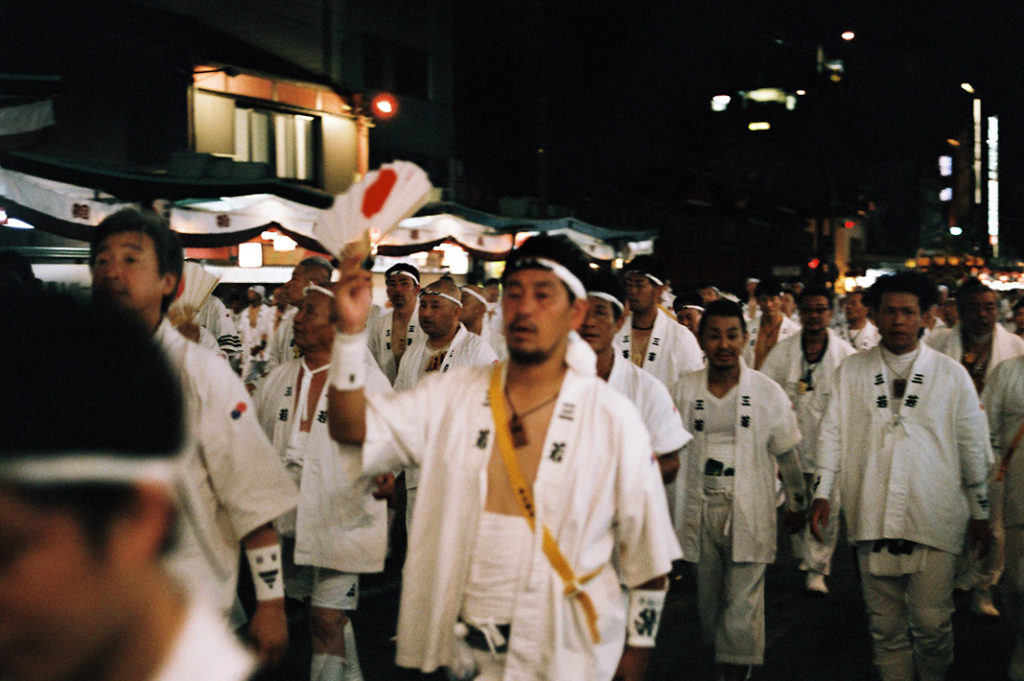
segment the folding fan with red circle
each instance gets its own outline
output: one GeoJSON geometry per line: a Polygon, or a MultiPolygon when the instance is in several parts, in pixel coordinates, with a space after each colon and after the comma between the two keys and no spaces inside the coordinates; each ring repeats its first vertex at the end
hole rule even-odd
{"type": "Polygon", "coordinates": [[[400,221],[412,215],[426,202],[432,186],[426,172],[412,162],[396,161],[367,174],[365,178],[337,196],[332,207],[322,212],[314,228],[316,239],[332,254],[340,256],[346,245],[364,238],[367,232],[371,231],[380,238],[392,231],[400,221]]]}

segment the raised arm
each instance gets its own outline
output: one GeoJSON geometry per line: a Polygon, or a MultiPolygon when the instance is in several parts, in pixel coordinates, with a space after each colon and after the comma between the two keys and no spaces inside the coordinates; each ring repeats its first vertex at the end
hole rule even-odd
{"type": "Polygon", "coordinates": [[[364,387],[366,378],[365,356],[367,320],[372,303],[371,290],[371,273],[361,268],[357,263],[343,262],[341,267],[342,277],[335,287],[336,335],[332,352],[332,363],[329,376],[328,409],[328,426],[332,438],[343,444],[363,444],[366,432],[366,404],[364,387]]]}

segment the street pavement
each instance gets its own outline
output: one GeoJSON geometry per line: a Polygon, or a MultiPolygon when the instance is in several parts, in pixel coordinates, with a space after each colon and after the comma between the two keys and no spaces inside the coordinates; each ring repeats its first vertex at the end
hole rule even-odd
{"type": "MultiPolygon", "coordinates": [[[[796,569],[787,538],[780,538],[778,562],[768,568],[766,579],[766,664],[753,670],[753,681],[877,681],[879,677],[871,664],[871,648],[852,550],[841,538],[826,596],[811,596],[803,593],[804,575],[796,569]]],[[[714,681],[717,677],[711,649],[702,646],[696,603],[696,588],[692,566],[681,564],[671,586],[657,648],[652,655],[647,677],[649,681],[714,681]]],[[[395,667],[393,642],[398,603],[399,569],[395,561],[390,561],[387,572],[363,578],[359,609],[353,616],[361,663],[365,681],[418,681],[444,679],[442,674],[426,675],[395,667]]],[[[969,594],[957,592],[954,618],[955,660],[947,681],[1003,681],[1011,646],[1011,634],[1004,620],[981,618],[969,613],[969,594]]],[[[294,660],[289,670],[278,676],[283,681],[305,681],[309,678],[300,661],[294,660]]],[[[296,639],[296,650],[309,649],[296,639]]]]}

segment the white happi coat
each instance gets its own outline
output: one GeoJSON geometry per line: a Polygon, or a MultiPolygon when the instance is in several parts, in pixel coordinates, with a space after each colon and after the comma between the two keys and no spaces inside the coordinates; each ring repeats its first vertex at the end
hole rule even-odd
{"type": "Polygon", "coordinates": [[[681,448],[691,440],[691,436],[683,427],[680,418],[668,389],[656,378],[625,359],[617,356],[613,352],[613,364],[608,380],[609,385],[628,398],[637,408],[648,431],[654,453],[658,455],[670,453],[681,448]]]}
{"type": "MultiPolygon", "coordinates": [[[[369,479],[354,479],[347,477],[341,462],[343,448],[351,455],[358,455],[359,446],[337,444],[329,435],[327,423],[327,383],[319,395],[310,395],[308,399],[316,402],[316,416],[309,432],[303,459],[299,464],[302,469],[295,529],[295,564],[312,565],[350,573],[369,573],[383,570],[387,547],[387,501],[372,498],[374,486],[369,479]]],[[[260,423],[284,462],[290,436],[300,421],[296,404],[303,361],[301,357],[282,365],[265,377],[254,397],[260,423]]],[[[392,388],[367,350],[367,372],[366,389],[368,393],[391,393],[392,388]]]]}
{"type": "MultiPolygon", "coordinates": [[[[1017,356],[1024,355],[1024,340],[996,324],[993,336],[991,352],[988,362],[985,375],[986,381],[1000,363],[1017,356]]],[[[926,342],[929,346],[959,362],[963,359],[962,326],[958,324],[952,328],[935,329],[928,337],[926,342]]]]}
{"type": "MultiPolygon", "coordinates": [[[[774,457],[787,452],[800,442],[800,431],[786,395],[776,383],[741,360],[739,383],[732,389],[738,391],[735,431],[734,488],[732,507],[732,561],[770,563],[774,561],[776,550],[776,471],[774,457]]],[[[697,562],[700,557],[702,511],[702,495],[706,440],[707,405],[702,397],[707,387],[708,369],[686,375],[676,386],[672,394],[684,425],[693,435],[693,440],[685,451],[679,476],[684,479],[682,504],[677,502],[675,524],[682,548],[684,561],[697,562]]]]}
{"type": "MultiPolygon", "coordinates": [[[[620,584],[635,587],[668,572],[679,551],[672,534],[660,478],[645,429],[633,405],[596,376],[583,376],[570,369],[565,375],[547,433],[533,491],[538,525],[546,524],[576,575],[604,569],[583,587],[596,606],[601,642],[592,645],[580,606],[565,595],[563,583],[541,549],[541,533],[534,533],[528,565],[517,586],[505,681],[610,680],[623,650],[626,612],[620,584]]],[[[458,618],[478,524],[487,494],[487,467],[495,445],[494,426],[487,396],[492,366],[430,374],[413,389],[388,395],[368,395],[366,434],[362,458],[363,474],[370,475],[402,467],[421,467],[420,489],[403,577],[396,660],[399,665],[430,671],[450,662],[454,626],[458,618]]]]}
{"type": "MultiPolygon", "coordinates": [[[[367,324],[368,336],[368,346],[379,366],[389,380],[393,385],[397,376],[398,370],[392,349],[391,335],[394,310],[389,310],[369,320],[367,324]]],[[[402,357],[403,362],[411,344],[424,334],[419,328],[418,313],[414,310],[407,327],[406,334],[406,350],[402,357]]]]}
{"type": "MultiPolygon", "coordinates": [[[[746,348],[744,349],[743,358],[748,365],[753,366],[755,357],[755,350],[758,332],[760,327],[760,323],[764,318],[763,314],[755,324],[751,324],[748,328],[749,336],[749,340],[746,348]]],[[[776,344],[794,335],[799,335],[802,326],[784,315],[783,316],[776,340],[776,344]]]]}
{"type": "Polygon", "coordinates": [[[296,358],[298,354],[293,343],[294,337],[293,324],[298,311],[297,307],[289,306],[281,318],[269,344],[267,372],[296,358]]]}
{"type": "Polygon", "coordinates": [[[857,352],[873,348],[881,342],[881,337],[877,327],[869,319],[865,321],[865,326],[855,332],[850,329],[846,324],[841,325],[838,332],[841,338],[852,346],[857,352]]]}
{"type": "Polygon", "coordinates": [[[148,681],[194,681],[201,678],[205,681],[248,681],[256,668],[256,660],[241,644],[233,633],[227,628],[219,615],[199,605],[191,604],[186,612],[184,621],[164,659],[153,676],[147,676],[148,681]]]}
{"type": "Polygon", "coordinates": [[[832,389],[836,370],[845,358],[856,351],[829,328],[828,329],[828,342],[826,350],[812,376],[812,390],[806,390],[801,387],[806,368],[803,361],[802,334],[792,336],[776,344],[770,351],[762,365],[761,371],[783,388],[794,409],[801,434],[801,465],[804,472],[814,473],[814,448],[817,442],[818,432],[832,389]]]}
{"type": "MultiPolygon", "coordinates": [[[[439,373],[446,373],[454,367],[475,367],[497,363],[498,359],[492,348],[479,336],[468,331],[463,324],[459,323],[459,327],[445,354],[439,373]]],[[[436,352],[427,346],[428,336],[424,333],[405,351],[394,384],[394,390],[406,390],[416,385],[424,375],[423,366],[424,358],[436,352]]]]}
{"type": "Polygon", "coordinates": [[[836,374],[833,392],[821,427],[816,456],[819,484],[814,497],[827,498],[838,476],[850,542],[884,539],[905,539],[955,554],[961,552],[969,517],[988,517],[978,500],[986,497],[986,480],[992,460],[987,422],[970,378],[962,365],[921,343],[919,354],[912,367],[898,416],[890,408],[891,373],[883,360],[881,346],[847,357],[836,374]]]}
{"type": "Polygon", "coordinates": [[[238,334],[234,316],[217,297],[210,295],[199,308],[195,318],[195,322],[207,329],[216,339],[221,351],[228,357],[238,353],[242,347],[238,334]]]}
{"type": "Polygon", "coordinates": [[[164,318],[154,335],[181,383],[185,406],[185,422],[189,444],[184,464],[184,486],[186,491],[178,544],[168,558],[169,569],[181,582],[221,611],[228,612],[234,602],[241,539],[254,530],[296,507],[297,492],[260,426],[245,387],[224,360],[214,353],[186,339],[164,318]]]}
{"type": "MultiPolygon", "coordinates": [[[[988,378],[982,395],[986,415],[989,422],[993,448],[997,464],[1002,460],[1024,421],[1024,355],[1001,363],[988,378]]],[[[1011,456],[1004,484],[1004,504],[1003,523],[1004,527],[1024,526],[1024,450],[1024,442],[1021,442],[1011,456]]]]}
{"type": "MultiPolygon", "coordinates": [[[[703,354],[693,333],[684,326],[677,322],[663,310],[659,308],[651,332],[642,369],[652,374],[669,389],[685,374],[703,367],[703,354]]],[[[632,362],[631,355],[631,339],[632,315],[625,319],[621,330],[616,339],[616,345],[622,357],[632,362]]]]}

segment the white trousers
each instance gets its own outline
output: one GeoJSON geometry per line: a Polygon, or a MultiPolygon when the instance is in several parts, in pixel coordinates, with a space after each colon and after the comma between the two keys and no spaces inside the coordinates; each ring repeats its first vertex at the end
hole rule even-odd
{"type": "Polygon", "coordinates": [[[1005,567],[999,586],[1000,593],[1002,597],[1003,613],[1012,628],[1014,635],[1014,647],[1011,655],[1008,676],[1013,681],[1024,681],[1024,526],[1005,527],[1005,567]]]}
{"type": "Polygon", "coordinates": [[[924,571],[913,574],[880,577],[869,573],[868,564],[871,544],[859,545],[858,554],[863,592],[874,650],[874,660],[883,681],[914,681],[915,667],[920,681],[939,681],[945,678],[946,671],[952,662],[954,646],[951,617],[954,609],[952,594],[957,560],[956,554],[929,548],[924,571]]]}
{"type": "Polygon", "coordinates": [[[738,563],[732,561],[732,533],[731,528],[732,500],[729,494],[706,494],[702,507],[700,559],[696,567],[698,607],[705,644],[714,644],[716,661],[721,664],[750,665],[762,665],[765,645],[764,581],[765,563],[738,563]]]}

